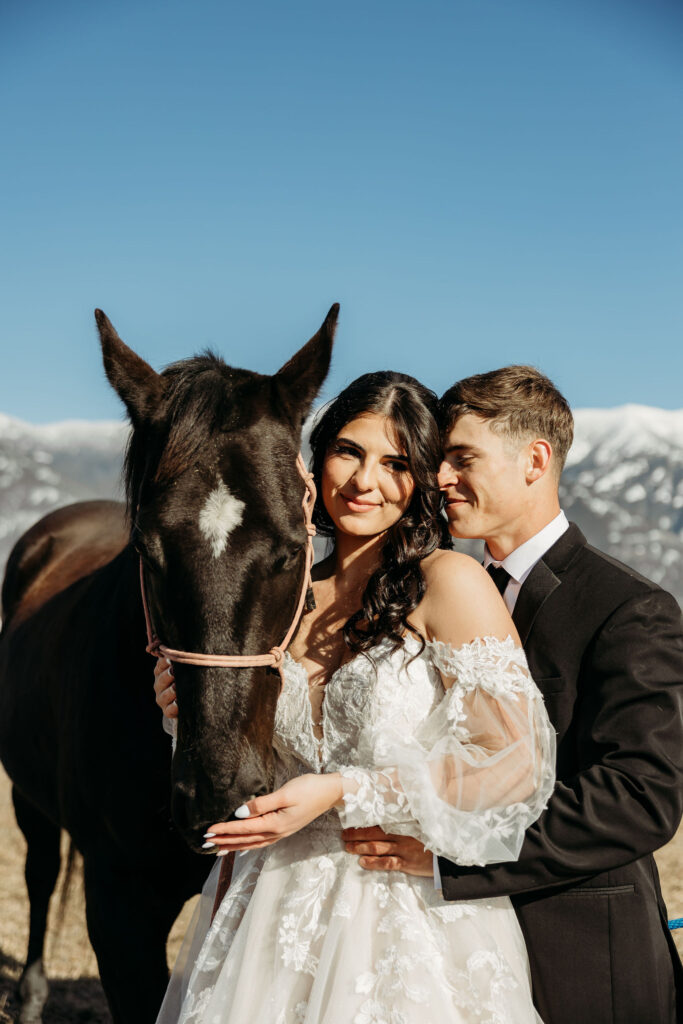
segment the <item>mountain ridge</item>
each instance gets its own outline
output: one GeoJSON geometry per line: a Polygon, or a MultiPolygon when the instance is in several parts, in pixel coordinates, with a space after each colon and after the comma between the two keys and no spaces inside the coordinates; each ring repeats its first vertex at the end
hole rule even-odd
{"type": "MultiPolygon", "coordinates": [[[[631,403],[609,409],[575,409],[575,440],[568,457],[560,488],[562,505],[570,519],[576,521],[590,542],[671,591],[683,602],[683,410],[668,410],[631,403]]],[[[45,513],[69,502],[97,497],[121,499],[121,463],[129,428],[123,421],[74,419],[34,425],[0,412],[0,566],[4,563],[16,538],[45,513]]]]}

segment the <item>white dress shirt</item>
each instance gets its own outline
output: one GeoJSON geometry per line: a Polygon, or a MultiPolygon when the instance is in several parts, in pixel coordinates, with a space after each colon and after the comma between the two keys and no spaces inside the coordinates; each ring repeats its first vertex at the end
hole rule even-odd
{"type": "MultiPolygon", "coordinates": [[[[502,561],[495,560],[486,546],[483,565],[486,569],[491,563],[496,567],[501,566],[509,573],[510,577],[502,596],[508,610],[512,615],[522,585],[536,564],[566,531],[570,525],[563,510],[536,534],[513,551],[502,561]]],[[[434,887],[440,890],[442,886],[437,856],[433,855],[434,887]]]]}
{"type": "Polygon", "coordinates": [[[502,566],[511,577],[503,594],[503,599],[511,615],[513,611],[522,585],[536,564],[564,533],[569,525],[565,513],[561,510],[558,515],[536,534],[513,551],[502,561],[495,560],[486,546],[483,565],[487,569],[491,563],[495,567],[502,566]]]}

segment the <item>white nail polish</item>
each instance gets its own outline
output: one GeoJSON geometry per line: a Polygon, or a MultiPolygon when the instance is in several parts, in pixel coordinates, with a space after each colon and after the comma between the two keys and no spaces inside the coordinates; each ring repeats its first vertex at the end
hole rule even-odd
{"type": "Polygon", "coordinates": [[[232,851],[225,849],[227,850],[221,850],[216,853],[216,857],[221,857],[225,856],[232,851]]]}
{"type": "Polygon", "coordinates": [[[211,832],[208,832],[202,836],[206,839],[213,838],[217,835],[216,834],[211,832]]]}
{"type": "Polygon", "coordinates": [[[250,817],[250,812],[246,804],[241,805],[235,810],[234,815],[237,818],[242,819],[250,817]]]}
{"type": "Polygon", "coordinates": [[[206,841],[202,846],[202,849],[207,849],[215,847],[216,844],[210,841],[206,841]]]}

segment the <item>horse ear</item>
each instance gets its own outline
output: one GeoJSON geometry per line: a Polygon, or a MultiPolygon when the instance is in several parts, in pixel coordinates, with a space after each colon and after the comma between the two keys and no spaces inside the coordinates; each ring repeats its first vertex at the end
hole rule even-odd
{"type": "Polygon", "coordinates": [[[163,382],[161,376],[121,340],[107,316],[101,310],[95,309],[95,317],[100,337],[105,372],[109,381],[127,407],[130,418],[134,425],[152,418],[163,395],[163,382]]]}
{"type": "Polygon", "coordinates": [[[318,331],[277,373],[274,378],[278,384],[281,399],[291,417],[302,424],[329,370],[332,347],[339,311],[339,304],[335,302],[330,309],[323,323],[318,331]]]}

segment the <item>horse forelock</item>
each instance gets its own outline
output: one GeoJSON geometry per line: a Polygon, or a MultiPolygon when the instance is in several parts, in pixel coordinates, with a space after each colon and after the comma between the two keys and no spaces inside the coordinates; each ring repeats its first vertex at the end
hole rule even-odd
{"type": "Polygon", "coordinates": [[[228,366],[216,353],[207,352],[173,364],[161,372],[164,383],[164,403],[153,423],[138,426],[131,434],[124,463],[124,478],[129,514],[132,518],[140,500],[143,483],[148,479],[159,485],[168,484],[200,461],[205,461],[222,434],[248,426],[261,414],[260,403],[253,401],[260,384],[268,379],[260,374],[228,366]]]}

